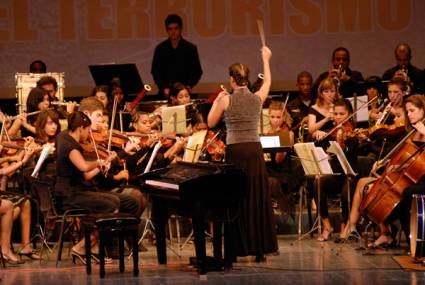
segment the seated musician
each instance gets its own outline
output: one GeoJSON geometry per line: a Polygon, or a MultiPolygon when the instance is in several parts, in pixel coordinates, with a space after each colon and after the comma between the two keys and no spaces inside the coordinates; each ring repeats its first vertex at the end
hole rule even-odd
{"type": "MultiPolygon", "coordinates": [[[[352,232],[356,231],[356,225],[360,217],[360,206],[364,196],[367,192],[369,188],[379,178],[375,177],[364,177],[359,179],[356,186],[354,193],[349,219],[347,225],[341,233],[340,237],[344,239],[348,238],[352,232]]],[[[381,230],[382,234],[375,243],[370,245],[379,246],[383,244],[389,244],[394,240],[391,236],[391,231],[390,227],[384,225],[380,225],[381,230]]],[[[393,108],[394,120],[394,124],[401,124],[405,122],[406,118],[405,113],[403,109],[400,110],[398,107],[393,108]]],[[[371,173],[376,173],[376,172],[381,166],[382,168],[381,161],[377,161],[374,165],[371,173]]],[[[398,135],[397,140],[399,140],[402,138],[398,135]]]]}
{"type": "Polygon", "coordinates": [[[130,172],[130,176],[136,176],[143,173],[152,153],[154,146],[161,140],[162,145],[153,161],[152,169],[165,167],[173,161],[177,153],[183,149],[184,145],[184,141],[176,137],[175,141],[167,139],[161,139],[161,134],[157,132],[152,131],[148,113],[138,111],[133,117],[132,128],[134,128],[136,134],[142,135],[142,142],[140,150],[126,158],[128,168],[130,172]]]}
{"type": "Polygon", "coordinates": [[[0,222],[2,227],[0,234],[0,248],[2,252],[2,256],[6,263],[13,265],[22,264],[23,262],[16,256],[11,248],[11,240],[13,221],[13,215],[14,207],[12,202],[6,199],[0,199],[0,222]]]}
{"type": "Polygon", "coordinates": [[[188,119],[188,127],[187,134],[191,133],[190,127],[192,127],[190,122],[195,119],[191,118],[198,112],[194,104],[191,104],[191,100],[190,91],[188,87],[179,82],[175,82],[170,90],[168,104],[158,107],[153,113],[151,117],[151,128],[156,129],[161,122],[160,118],[162,111],[162,109],[168,106],[175,106],[186,105],[186,115],[188,119]]]}
{"type": "Polygon", "coordinates": [[[365,79],[365,86],[366,94],[368,99],[366,100],[370,101],[375,98],[376,98],[373,103],[368,106],[369,112],[369,126],[373,126],[378,119],[382,114],[382,112],[380,109],[383,104],[384,104],[382,92],[383,87],[381,81],[380,77],[376,76],[370,76],[365,79]]]}
{"type": "MultiPolygon", "coordinates": [[[[140,216],[143,210],[142,205],[145,204],[142,196],[138,190],[127,193],[123,193],[109,192],[115,186],[113,182],[114,180],[118,180],[122,177],[126,178],[126,175],[118,172],[116,173],[110,173],[108,170],[106,179],[104,173],[99,173],[93,177],[92,185],[98,189],[98,191],[105,192],[107,191],[120,199],[120,212],[130,213],[136,216],[140,216]]],[[[103,123],[103,104],[94,97],[86,97],[80,103],[79,110],[89,117],[91,121],[91,126],[90,124],[91,131],[96,132],[100,131],[100,127],[103,123]]]]}
{"type": "Polygon", "coordinates": [[[309,109],[308,122],[308,129],[310,137],[313,141],[320,140],[327,135],[326,131],[329,131],[334,125],[334,110],[333,106],[335,101],[340,98],[335,81],[331,78],[325,78],[320,84],[317,93],[317,99],[315,104],[309,109]]]}
{"type": "MultiPolygon", "coordinates": [[[[91,122],[88,116],[83,113],[78,111],[70,115],[68,119],[68,130],[61,132],[56,139],[56,163],[57,167],[56,172],[55,195],[58,206],[58,210],[63,211],[75,208],[82,208],[94,213],[108,213],[117,212],[120,207],[120,200],[116,195],[94,191],[83,183],[84,180],[88,180],[102,172],[104,168],[109,166],[110,162],[115,157],[109,156],[105,160],[87,161],[82,154],[82,147],[79,145],[89,138],[91,122]]],[[[73,262],[77,259],[84,263],[85,245],[84,239],[81,239],[72,249],[73,262]]],[[[95,235],[92,236],[93,242],[91,246],[95,246],[95,235]]],[[[97,253],[95,248],[93,247],[92,252],[97,253]]]]}
{"type": "MultiPolygon", "coordinates": [[[[17,253],[21,256],[26,256],[31,259],[40,259],[39,255],[33,251],[30,244],[31,220],[31,204],[27,197],[19,193],[6,191],[2,189],[0,192],[0,199],[4,201],[10,201],[13,206],[13,220],[20,218],[21,226],[21,250],[17,253]]],[[[31,145],[13,158],[11,157],[0,157],[0,163],[2,166],[0,169],[0,176],[5,176],[14,174],[16,170],[25,166],[33,154],[35,146],[31,145]],[[5,166],[3,165],[7,161],[12,162],[5,166]]],[[[10,242],[7,249],[2,248],[3,252],[9,252],[10,246],[10,242]]],[[[11,260],[15,260],[15,259],[9,256],[11,260]]]]}
{"type": "Polygon", "coordinates": [[[17,135],[19,130],[21,130],[21,137],[32,136],[36,133],[34,125],[36,120],[37,120],[38,114],[28,116],[25,114],[32,113],[38,111],[43,111],[48,109],[50,104],[48,92],[43,89],[36,87],[31,90],[27,98],[26,107],[26,113],[20,114],[8,130],[9,136],[13,137],[17,135]]]}
{"type": "Polygon", "coordinates": [[[289,102],[287,108],[292,119],[293,119],[292,128],[295,134],[295,140],[302,142],[307,140],[303,137],[307,122],[308,118],[308,114],[309,108],[314,104],[314,99],[312,96],[312,91],[313,79],[311,74],[306,71],[301,71],[297,76],[297,82],[298,96],[294,99],[289,102]]]}
{"type": "MultiPolygon", "coordinates": [[[[317,193],[316,189],[319,189],[317,185],[318,181],[315,179],[314,184],[316,205],[320,199],[320,213],[323,224],[323,231],[318,238],[318,241],[325,241],[329,240],[333,231],[333,228],[329,219],[327,198],[330,193],[341,193],[341,204],[343,220],[348,219],[348,195],[350,195],[346,187],[346,177],[341,175],[337,176],[323,176],[320,180],[320,193],[317,193]]],[[[354,138],[350,136],[353,129],[353,121],[347,120],[353,111],[350,102],[346,99],[339,99],[334,102],[334,116],[336,127],[328,132],[329,136],[339,144],[343,150],[349,162],[353,165],[357,158],[355,152],[357,145],[354,138]]],[[[332,164],[336,163],[333,159],[329,162],[332,164]]]]}
{"type": "MultiPolygon", "coordinates": [[[[58,88],[58,84],[55,78],[51,76],[42,76],[37,82],[37,87],[41,88],[47,91],[49,95],[49,99],[51,103],[58,102],[59,98],[55,95],[57,95],[58,88]]],[[[58,112],[61,119],[65,119],[75,110],[76,104],[75,102],[67,102],[62,104],[54,106],[54,109],[58,112]]]]}
{"type": "Polygon", "coordinates": [[[95,86],[92,91],[92,96],[96,98],[103,103],[105,109],[107,109],[109,100],[109,87],[105,85],[98,85],[100,86],[95,86]]]}

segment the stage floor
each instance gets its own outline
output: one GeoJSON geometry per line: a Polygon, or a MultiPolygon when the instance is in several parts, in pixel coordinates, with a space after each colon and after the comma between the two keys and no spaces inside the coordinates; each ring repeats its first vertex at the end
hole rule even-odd
{"type": "MultiPolygon", "coordinates": [[[[60,264],[60,268],[55,268],[54,261],[55,255],[51,254],[48,262],[29,261],[17,267],[8,266],[0,271],[1,284],[41,284],[45,285],[54,284],[159,284],[287,284],[295,285],[300,284],[387,284],[425,284],[425,271],[411,271],[402,269],[392,256],[406,254],[404,249],[378,250],[373,250],[371,255],[365,255],[365,250],[356,250],[359,243],[337,244],[332,241],[324,242],[319,242],[309,237],[297,242],[297,236],[279,236],[279,255],[267,256],[267,261],[260,263],[255,263],[252,257],[239,258],[230,272],[210,272],[205,276],[200,277],[195,270],[188,265],[189,257],[194,255],[193,244],[189,244],[182,250],[177,250],[181,258],[168,249],[168,258],[169,264],[160,266],[156,262],[156,251],[154,245],[144,242],[149,251],[140,253],[140,273],[138,277],[133,277],[131,262],[126,259],[126,270],[124,274],[119,273],[118,260],[113,260],[113,264],[106,266],[106,279],[100,280],[98,266],[94,266],[92,275],[87,276],[83,265],[73,265],[66,246],[63,252],[63,260],[60,264]]],[[[207,244],[207,252],[211,254],[211,243],[207,244]]],[[[174,243],[170,246],[176,249],[178,244],[174,243]]]]}

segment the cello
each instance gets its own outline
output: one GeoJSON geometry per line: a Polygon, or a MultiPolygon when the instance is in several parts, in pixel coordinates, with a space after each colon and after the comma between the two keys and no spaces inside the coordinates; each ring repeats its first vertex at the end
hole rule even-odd
{"type": "Polygon", "coordinates": [[[364,198],[360,207],[360,212],[374,222],[378,224],[384,222],[401,200],[404,189],[409,185],[417,183],[425,174],[425,153],[423,150],[424,144],[418,146],[408,138],[417,130],[412,129],[401,141],[382,161],[389,162],[380,178],[374,184],[368,193],[364,198]]]}

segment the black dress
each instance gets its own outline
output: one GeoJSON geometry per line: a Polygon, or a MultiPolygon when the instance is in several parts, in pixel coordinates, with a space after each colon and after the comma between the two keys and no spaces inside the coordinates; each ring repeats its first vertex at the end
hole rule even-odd
{"type": "Polygon", "coordinates": [[[227,129],[227,137],[226,162],[231,163],[245,171],[247,179],[245,185],[246,196],[240,203],[239,236],[236,247],[236,254],[239,256],[254,255],[258,256],[264,254],[278,251],[275,222],[271,202],[271,193],[268,183],[268,176],[263,153],[262,147],[259,141],[258,131],[257,127],[261,110],[261,102],[258,96],[252,93],[246,88],[241,88],[236,90],[230,97],[230,103],[228,109],[224,112],[224,117],[227,129]]]}

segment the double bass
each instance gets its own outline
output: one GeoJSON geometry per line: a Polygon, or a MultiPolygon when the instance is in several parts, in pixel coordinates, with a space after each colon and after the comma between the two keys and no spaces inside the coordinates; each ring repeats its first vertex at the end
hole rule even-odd
{"type": "Polygon", "coordinates": [[[388,162],[388,157],[391,157],[383,173],[373,185],[369,192],[364,198],[360,207],[360,212],[374,222],[378,224],[384,222],[401,200],[404,189],[410,185],[418,182],[425,175],[425,152],[423,151],[424,143],[420,146],[416,145],[409,137],[416,131],[413,128],[405,137],[383,160],[388,162]]]}

